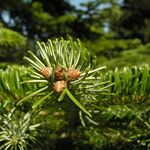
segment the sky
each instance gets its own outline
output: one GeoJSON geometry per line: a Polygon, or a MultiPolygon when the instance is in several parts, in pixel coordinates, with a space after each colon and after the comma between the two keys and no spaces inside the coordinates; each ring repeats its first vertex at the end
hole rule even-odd
{"type": "Polygon", "coordinates": [[[79,7],[79,4],[82,3],[89,1],[87,0],[69,0],[71,4],[77,6],[75,7],[79,7]]]}
{"type": "MultiPolygon", "coordinates": [[[[80,7],[80,3],[82,3],[87,2],[92,0],[69,0],[70,3],[78,8],[82,8],[80,7]]],[[[109,28],[107,25],[107,23],[104,28],[104,31],[107,32],[108,32],[109,28]]],[[[117,1],[121,4],[123,1],[124,0],[119,0],[117,1]]],[[[93,1],[94,1],[95,0],[93,0],[93,1]]]]}
{"type": "MultiPolygon", "coordinates": [[[[90,1],[88,0],[69,0],[69,1],[71,4],[77,6],[75,7],[80,7],[79,4],[82,3],[90,1]]],[[[122,3],[123,0],[118,0],[119,3],[122,3]]]]}

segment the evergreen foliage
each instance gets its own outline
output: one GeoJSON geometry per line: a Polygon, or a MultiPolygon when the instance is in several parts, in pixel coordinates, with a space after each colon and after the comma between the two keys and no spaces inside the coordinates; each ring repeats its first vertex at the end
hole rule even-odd
{"type": "Polygon", "coordinates": [[[0,47],[7,48],[7,47],[18,48],[25,46],[26,42],[26,41],[25,37],[24,37],[17,32],[14,31],[3,27],[0,27],[0,47]]]}
{"type": "Polygon", "coordinates": [[[150,38],[150,29],[149,31],[150,19],[149,12],[150,4],[149,0],[124,0],[121,2],[117,0],[89,0],[88,2],[82,3],[76,8],[71,5],[71,1],[63,0],[2,0],[0,3],[0,149],[8,149],[23,150],[27,149],[48,150],[57,150],[61,149],[78,150],[150,150],[150,69],[149,64],[150,44],[148,43],[150,38]],[[43,42],[38,42],[34,47],[34,40],[40,40],[45,41],[49,38],[53,38],[61,36],[65,38],[69,38],[68,34],[76,38],[79,37],[82,41],[70,39],[66,40],[61,38],[50,40],[47,43],[43,42]],[[16,62],[22,63],[23,55],[25,60],[31,67],[20,66],[11,64],[16,62]],[[98,65],[105,66],[96,68],[95,54],[98,60],[98,65]],[[26,49],[33,49],[27,53],[25,57],[26,49]],[[91,56],[86,49],[87,47],[92,54],[91,56]]]}
{"type": "Polygon", "coordinates": [[[149,57],[150,57],[149,53],[150,51],[149,47],[149,43],[148,43],[144,45],[139,45],[137,48],[125,50],[115,53],[115,50],[113,54],[113,51],[109,52],[108,50],[108,54],[112,54],[110,56],[112,57],[107,58],[104,56],[99,55],[98,58],[98,62],[102,64],[103,65],[109,66],[109,69],[114,70],[116,67],[122,69],[120,68],[127,67],[137,66],[138,67],[146,65],[144,64],[150,65],[149,57]]]}
{"type": "MultiPolygon", "coordinates": [[[[53,99],[51,101],[48,97],[47,101],[49,101],[49,107],[40,112],[36,117],[37,123],[44,123],[40,128],[40,133],[36,134],[37,139],[41,137],[44,141],[43,140],[39,143],[41,148],[45,149],[46,147],[49,148],[54,149],[58,146],[55,142],[60,140],[62,143],[66,140],[69,139],[73,141],[72,146],[76,149],[86,148],[87,149],[117,149],[119,146],[122,149],[144,150],[149,148],[149,137],[150,135],[149,130],[150,126],[149,113],[150,111],[149,106],[150,102],[149,100],[150,78],[149,74],[150,74],[148,65],[143,67],[125,68],[121,70],[118,70],[106,72],[106,74],[102,73],[101,77],[104,79],[100,80],[105,82],[109,80],[115,84],[108,88],[115,95],[98,95],[94,101],[92,99],[92,114],[92,118],[96,123],[91,123],[92,119],[88,122],[86,120],[86,126],[84,128],[79,124],[75,126],[70,126],[71,124],[66,120],[65,115],[69,116],[73,119],[69,121],[74,121],[77,119],[75,114],[76,110],[72,104],[62,105],[62,103],[58,102],[53,99]],[[67,110],[69,113],[65,114],[63,110],[67,110]],[[47,141],[52,141],[48,144],[47,141]]],[[[26,91],[33,89],[33,82],[27,85],[31,88],[26,89],[25,83],[20,85],[13,76],[17,76],[14,72],[18,73],[20,71],[20,78],[22,74],[26,74],[28,69],[21,67],[22,69],[16,69],[17,67],[7,69],[4,73],[6,78],[8,78],[10,72],[12,82],[6,82],[10,90],[14,94],[15,94],[13,82],[16,82],[16,85],[21,86],[26,91]]],[[[29,103],[27,108],[25,107],[20,110],[22,111],[30,111],[29,103]]],[[[5,115],[4,108],[6,108],[6,104],[3,104],[0,109],[5,115]]],[[[1,97],[1,105],[4,100],[6,101],[5,97],[1,97]]],[[[80,120],[87,119],[91,119],[86,116],[80,120]]],[[[3,80],[5,76],[1,76],[1,80],[3,80]]],[[[16,102],[13,99],[14,107],[16,102]]],[[[19,92],[17,93],[23,94],[23,91],[19,92]]],[[[35,99],[39,98],[39,96],[35,96],[35,99]]],[[[80,114],[81,118],[85,114],[80,114]]],[[[91,108],[86,105],[86,108],[91,108]]],[[[12,97],[8,99],[11,101],[12,97]]],[[[34,104],[30,101],[32,106],[34,104]]],[[[13,131],[13,128],[10,129],[13,131]]],[[[102,85],[104,88],[106,87],[102,85]]],[[[1,117],[2,120],[2,114],[1,117]]]]}
{"type": "Polygon", "coordinates": [[[115,93],[114,100],[115,102],[115,99],[122,103],[128,101],[130,101],[131,103],[132,100],[136,102],[140,101],[144,101],[144,100],[149,98],[150,94],[149,92],[150,90],[150,69],[148,65],[144,65],[146,66],[138,67],[137,66],[131,67],[125,67],[119,71],[118,68],[115,68],[115,71],[109,71],[105,74],[104,79],[104,80],[114,82],[115,84],[111,86],[111,89],[110,89],[112,93],[115,93]]]}
{"type": "Polygon", "coordinates": [[[0,109],[0,115],[1,113],[0,122],[0,149],[3,150],[3,149],[24,150],[33,147],[33,143],[37,142],[35,136],[37,132],[36,131],[37,127],[41,126],[38,124],[31,125],[31,116],[33,116],[29,112],[25,114],[25,113],[19,111],[17,112],[15,108],[15,107],[11,110],[7,110],[6,108],[9,103],[4,102],[3,106],[1,101],[0,107],[3,109],[0,109]]]}
{"type": "MultiPolygon", "coordinates": [[[[24,57],[25,61],[26,59],[34,69],[34,70],[29,73],[30,78],[21,83],[38,83],[41,87],[37,90],[21,100],[18,104],[19,104],[28,100],[34,96],[39,96],[40,98],[35,101],[32,107],[34,110],[40,106],[45,105],[45,101],[49,106],[47,98],[49,98],[56,102],[56,101],[60,102],[61,101],[70,99],[81,111],[80,113],[84,112],[87,116],[91,117],[91,115],[85,108],[82,104],[87,105],[90,101],[94,100],[96,96],[100,93],[106,92],[108,87],[112,85],[106,85],[109,83],[108,81],[100,83],[99,81],[100,77],[96,74],[106,66],[94,69],[94,65],[87,50],[81,45],[80,41],[74,41],[70,38],[69,40],[60,39],[52,40],[54,41],[49,40],[47,44],[37,42],[40,55],[40,57],[38,57],[29,50],[29,57],[24,57]],[[39,95],[43,95],[42,97],[39,95]]],[[[80,118],[82,121],[82,113],[80,118]]]]}
{"type": "Polygon", "coordinates": [[[99,39],[92,41],[88,41],[90,40],[83,41],[83,43],[86,47],[88,49],[94,54],[97,56],[103,56],[107,58],[114,58],[120,55],[121,53],[122,52],[126,50],[134,49],[138,48],[141,44],[141,41],[138,39],[126,39],[128,40],[120,39],[104,38],[99,38],[99,39]]]}
{"type": "Polygon", "coordinates": [[[22,36],[22,35],[15,31],[8,29],[9,28],[0,27],[0,58],[2,62],[5,61],[16,61],[20,59],[25,54],[25,50],[24,49],[26,45],[26,38],[22,36]]]}
{"type": "Polygon", "coordinates": [[[20,66],[12,66],[8,67],[5,71],[2,69],[0,71],[0,99],[15,99],[13,100],[17,101],[21,99],[25,96],[27,91],[29,90],[33,90],[37,87],[36,86],[35,84],[30,85],[24,84],[25,85],[20,84],[21,80],[22,80],[22,76],[27,73],[28,68],[23,67],[25,66],[18,67],[20,66]]]}
{"type": "MultiPolygon", "coordinates": [[[[119,148],[123,149],[144,150],[149,148],[149,138],[150,134],[149,132],[150,124],[149,115],[150,111],[149,107],[150,101],[149,102],[150,76],[149,77],[150,71],[149,66],[139,67],[125,68],[121,70],[110,71],[105,73],[101,74],[102,79],[97,78],[99,82],[106,82],[108,80],[115,84],[107,88],[114,94],[105,95],[100,95],[98,94],[96,98],[92,103],[88,101],[86,108],[90,109],[90,113],[92,113],[92,119],[87,116],[83,117],[84,114],[80,113],[81,121],[89,120],[84,127],[79,124],[74,125],[76,118],[76,111],[75,107],[71,104],[58,102],[53,99],[47,98],[48,103],[46,103],[44,111],[40,109],[40,113],[37,114],[35,119],[31,118],[31,122],[35,120],[37,124],[42,122],[44,124],[40,128],[40,132],[36,134],[36,138],[40,139],[39,144],[42,149],[48,148],[55,149],[64,145],[60,144],[67,140],[71,139],[71,150],[74,146],[74,149],[106,149],[110,150],[119,148]],[[74,122],[72,127],[70,121],[74,122]],[[60,141],[59,147],[56,143],[60,141]],[[90,123],[94,120],[97,123],[90,123]],[[92,109],[87,105],[92,105],[92,109]],[[70,117],[66,119],[66,115],[70,117]],[[63,111],[67,111],[66,113],[63,111]]],[[[22,67],[12,67],[9,68],[1,74],[0,79],[6,81],[7,88],[3,86],[1,88],[1,93],[5,93],[5,97],[1,97],[1,105],[0,109],[4,115],[7,114],[4,110],[8,103],[8,96],[7,92],[9,86],[9,95],[18,95],[22,97],[26,96],[28,90],[29,91],[39,89],[36,87],[39,83],[34,87],[33,83],[25,83],[20,85],[19,82],[16,82],[16,74],[19,74],[20,81],[22,81],[22,75],[26,74],[30,69],[22,67]],[[18,90],[14,92],[14,86],[18,90]],[[8,79],[11,75],[11,80],[8,81],[8,79]]],[[[28,102],[28,109],[26,105],[19,107],[20,111],[26,112],[30,111],[30,106],[35,104],[32,101],[38,99],[40,95],[33,97],[30,105],[28,102]]],[[[9,102],[14,103],[14,107],[16,104],[13,98],[14,96],[9,97],[9,102]]],[[[7,119],[6,118],[1,115],[0,119],[7,119]]],[[[17,120],[22,119],[17,117],[16,122],[18,126],[17,120]]],[[[10,105],[7,109],[10,113],[10,105]]],[[[3,133],[1,137],[4,142],[3,133]]],[[[101,89],[103,86],[105,89],[105,85],[101,85],[101,89]]],[[[12,133],[14,128],[11,128],[12,133]]],[[[81,122],[84,124],[86,122],[81,122]]]]}
{"type": "Polygon", "coordinates": [[[116,22],[115,20],[112,24],[112,29],[116,31],[119,38],[138,38],[145,42],[149,42],[150,36],[150,32],[149,28],[150,22],[150,5],[149,0],[142,0],[144,1],[138,0],[123,0],[123,2],[121,6],[121,11],[120,16],[116,22]]]}
{"type": "Polygon", "coordinates": [[[26,36],[30,39],[40,40],[45,40],[49,38],[61,36],[65,37],[69,35],[79,38],[91,39],[95,39],[105,32],[103,32],[104,21],[109,23],[109,18],[114,18],[119,15],[116,13],[111,13],[116,11],[117,13],[118,9],[116,0],[103,0],[89,1],[89,3],[82,4],[81,7],[84,9],[77,9],[71,5],[71,1],[61,0],[53,0],[49,1],[39,0],[26,0],[28,1],[20,0],[19,1],[13,0],[6,0],[0,2],[1,15],[0,20],[3,23],[8,27],[12,29],[17,31],[26,36]],[[105,5],[110,6],[105,8],[105,5]],[[7,16],[8,20],[9,21],[4,17],[7,16]],[[103,9],[100,8],[103,7],[103,9]]]}

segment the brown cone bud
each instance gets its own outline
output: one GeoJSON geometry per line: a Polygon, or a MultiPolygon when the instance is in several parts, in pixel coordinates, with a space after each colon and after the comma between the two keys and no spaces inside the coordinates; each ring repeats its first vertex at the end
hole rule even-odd
{"type": "Polygon", "coordinates": [[[61,80],[63,79],[63,69],[60,67],[58,67],[57,69],[56,67],[55,74],[56,79],[61,80]]]}
{"type": "Polygon", "coordinates": [[[46,78],[50,77],[52,73],[51,68],[47,67],[44,68],[43,67],[41,71],[40,71],[42,75],[46,77],[46,78]]]}
{"type": "Polygon", "coordinates": [[[57,82],[53,84],[53,87],[54,91],[58,92],[62,92],[67,86],[66,82],[63,80],[61,81],[57,81],[57,82]]]}
{"type": "Polygon", "coordinates": [[[67,75],[70,81],[71,80],[76,80],[80,75],[81,74],[79,70],[75,69],[70,69],[67,71],[67,75]]]}

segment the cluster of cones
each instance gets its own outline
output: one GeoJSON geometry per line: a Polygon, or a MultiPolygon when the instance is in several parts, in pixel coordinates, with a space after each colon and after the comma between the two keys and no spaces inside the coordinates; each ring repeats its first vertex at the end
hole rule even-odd
{"type": "MultiPolygon", "coordinates": [[[[62,67],[57,67],[55,70],[55,82],[53,84],[53,88],[55,92],[62,92],[67,86],[68,81],[72,81],[77,79],[80,75],[81,74],[79,70],[72,68],[66,69],[60,68],[62,67]]],[[[50,77],[52,73],[52,69],[48,67],[43,68],[41,71],[40,71],[42,75],[46,78],[49,78],[50,77]]]]}

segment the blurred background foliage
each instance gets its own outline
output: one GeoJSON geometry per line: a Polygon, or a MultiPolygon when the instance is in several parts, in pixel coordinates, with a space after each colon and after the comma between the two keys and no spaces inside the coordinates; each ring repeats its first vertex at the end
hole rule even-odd
{"type": "Polygon", "coordinates": [[[53,0],[49,1],[41,0],[7,0],[3,1],[0,1],[0,62],[21,62],[22,58],[26,53],[26,49],[34,49],[34,42],[37,40],[45,41],[49,38],[62,37],[66,38],[70,36],[81,39],[84,45],[90,50],[92,54],[97,56],[98,60],[98,63],[106,64],[111,67],[114,66],[132,65],[136,65],[144,62],[149,63],[148,58],[149,54],[148,43],[150,39],[150,31],[149,27],[150,21],[150,4],[148,0],[142,0],[144,1],[136,0],[122,0],[124,1],[116,0],[97,0],[81,1],[81,3],[78,7],[74,6],[71,0],[53,0]],[[107,63],[110,59],[111,64],[107,63]],[[11,56],[9,55],[11,52],[11,56]],[[119,64],[117,63],[119,60],[119,64]]]}
{"type": "MultiPolygon", "coordinates": [[[[7,125],[11,122],[11,117],[15,123],[14,127],[9,129],[17,128],[22,129],[18,124],[18,120],[22,123],[28,122],[28,127],[41,123],[40,129],[30,135],[37,139],[36,144],[30,139],[32,146],[28,145],[27,149],[54,149],[59,150],[64,149],[107,150],[125,150],[129,149],[138,150],[149,150],[150,148],[150,98],[150,67],[150,0],[94,0],[82,1],[78,7],[74,6],[72,2],[77,0],[0,0],[0,125],[7,130],[7,125]],[[93,119],[100,123],[96,126],[89,124],[85,129],[81,126],[78,120],[75,120],[76,124],[72,124],[65,118],[67,114],[54,103],[48,110],[40,112],[33,120],[30,113],[31,104],[27,103],[16,109],[18,113],[11,111],[16,107],[16,103],[26,95],[28,90],[32,90],[36,89],[38,85],[21,85],[18,83],[22,80],[22,76],[27,72],[28,68],[20,65],[25,65],[22,59],[28,50],[36,51],[35,40],[44,41],[58,37],[64,37],[66,40],[69,36],[80,39],[85,47],[89,50],[93,57],[97,57],[97,65],[101,66],[106,65],[108,69],[101,74],[103,80],[115,83],[111,88],[112,96],[99,96],[94,104],[93,119]],[[23,112],[23,117],[18,116],[23,112]]],[[[28,134],[31,129],[27,129],[24,135],[28,134]]],[[[2,141],[1,145],[7,141],[2,141]]],[[[9,136],[7,133],[3,136],[9,136]]],[[[27,143],[26,137],[23,137],[27,143]]]]}

